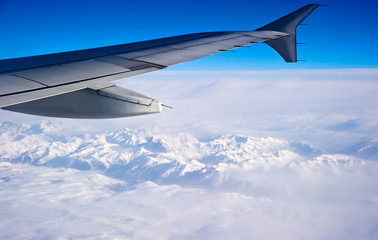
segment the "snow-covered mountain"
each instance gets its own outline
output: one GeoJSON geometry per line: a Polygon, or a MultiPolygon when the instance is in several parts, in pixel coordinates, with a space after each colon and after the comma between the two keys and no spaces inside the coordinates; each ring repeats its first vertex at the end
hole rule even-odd
{"type": "Polygon", "coordinates": [[[366,161],[358,157],[356,152],[363,152],[371,142],[366,142],[339,154],[323,153],[307,144],[274,138],[260,138],[235,135],[222,135],[206,139],[200,139],[188,134],[167,135],[144,129],[123,129],[113,132],[102,132],[87,134],[68,133],[59,124],[47,122],[31,125],[21,125],[5,122],[0,125],[0,239],[204,239],[248,239],[252,236],[257,239],[376,239],[378,199],[376,173],[378,169],[377,161],[366,161]]]}
{"type": "Polygon", "coordinates": [[[346,148],[341,152],[344,154],[351,155],[364,159],[373,160],[378,161],[378,142],[376,141],[365,140],[346,148]]]}
{"type": "Polygon", "coordinates": [[[254,171],[258,170],[278,172],[282,169],[290,169],[295,172],[301,172],[305,168],[315,168],[326,165],[336,169],[347,167],[352,165],[355,159],[346,155],[336,154],[324,154],[307,144],[271,138],[264,138],[246,137],[238,135],[224,135],[205,140],[200,140],[188,134],[181,134],[170,136],[153,133],[144,129],[124,129],[114,132],[105,132],[94,134],[66,134],[58,125],[47,122],[35,125],[21,125],[5,122],[0,125],[0,160],[15,163],[23,163],[38,166],[73,168],[81,170],[97,170],[108,176],[124,180],[130,183],[149,181],[163,184],[198,185],[208,185],[215,186],[239,182],[251,181],[254,171]]]}

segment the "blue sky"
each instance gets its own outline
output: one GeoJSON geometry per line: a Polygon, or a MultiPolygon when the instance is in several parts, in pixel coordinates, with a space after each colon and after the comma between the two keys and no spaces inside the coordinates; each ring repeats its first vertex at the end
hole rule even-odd
{"type": "MultiPolygon", "coordinates": [[[[0,4],[0,59],[10,58],[97,47],[125,43],[196,32],[231,30],[253,30],[270,22],[311,2],[307,1],[197,1],[119,1],[115,0],[101,1],[50,1],[42,0],[32,1],[22,0],[18,1],[2,0],[0,4]]],[[[378,40],[378,22],[376,18],[378,1],[346,1],[318,2],[330,6],[318,8],[305,22],[310,25],[299,27],[298,41],[308,43],[298,46],[298,57],[308,61],[295,64],[287,64],[266,44],[256,44],[250,47],[174,66],[171,70],[217,70],[234,69],[253,70],[299,68],[305,69],[334,68],[369,68],[378,66],[378,49],[374,46],[378,40]]]]}
{"type": "MultiPolygon", "coordinates": [[[[174,108],[164,109],[161,113],[127,118],[99,120],[50,118],[0,110],[0,239],[59,239],[248,239],[252,236],[256,239],[378,239],[378,188],[377,184],[378,120],[377,96],[378,88],[378,24],[377,17],[378,1],[321,1],[329,7],[318,8],[305,22],[309,26],[300,26],[298,40],[308,44],[299,46],[299,58],[308,61],[288,64],[266,44],[260,44],[173,66],[165,70],[116,81],[117,85],[157,99],[174,108]],[[122,176],[130,177],[136,184],[122,180],[122,176]],[[84,171],[86,162],[93,167],[91,171],[84,171]],[[105,176],[104,165],[109,167],[109,174],[105,176]],[[190,178],[199,182],[191,186],[190,178]]],[[[130,1],[32,0],[0,0],[0,59],[28,56],[112,45],[196,32],[256,29],[311,2],[270,0],[254,1],[130,1]]]]}

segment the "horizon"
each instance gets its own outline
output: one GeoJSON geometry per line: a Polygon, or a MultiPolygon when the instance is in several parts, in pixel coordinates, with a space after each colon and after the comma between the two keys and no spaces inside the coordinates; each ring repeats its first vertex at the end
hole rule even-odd
{"type": "MultiPolygon", "coordinates": [[[[267,44],[258,44],[173,66],[163,70],[115,81],[116,85],[150,96],[173,108],[164,108],[162,113],[115,119],[70,119],[36,116],[0,110],[0,238],[9,239],[221,239],[378,239],[378,233],[378,100],[378,50],[375,46],[378,38],[376,15],[378,1],[334,1],[327,6],[316,9],[298,30],[298,42],[307,42],[298,46],[298,58],[308,61],[288,64],[267,44]]],[[[112,45],[196,32],[255,29],[263,26],[305,5],[304,1],[239,1],[227,2],[194,0],[189,2],[161,1],[50,1],[0,0],[0,59],[51,53],[112,45]]]]}

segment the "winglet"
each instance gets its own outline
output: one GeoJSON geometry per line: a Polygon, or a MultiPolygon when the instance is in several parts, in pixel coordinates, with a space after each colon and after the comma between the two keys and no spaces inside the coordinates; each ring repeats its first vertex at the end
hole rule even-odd
{"type": "Polygon", "coordinates": [[[297,53],[296,32],[297,26],[317,8],[320,4],[309,4],[277,20],[263,27],[256,30],[256,31],[260,31],[266,30],[283,32],[289,34],[288,36],[270,40],[264,42],[277,51],[284,59],[287,62],[297,62],[297,53]]]}

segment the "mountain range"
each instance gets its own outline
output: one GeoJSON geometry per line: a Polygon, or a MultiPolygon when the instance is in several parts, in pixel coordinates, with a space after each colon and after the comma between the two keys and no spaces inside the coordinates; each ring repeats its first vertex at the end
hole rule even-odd
{"type": "Polygon", "coordinates": [[[311,145],[299,142],[293,142],[269,137],[265,138],[248,137],[239,135],[222,135],[203,140],[199,140],[190,134],[160,135],[144,129],[123,129],[113,132],[104,132],[89,134],[68,134],[57,125],[50,122],[43,122],[33,125],[20,125],[4,121],[0,126],[0,161],[58,168],[72,168],[80,170],[96,170],[108,176],[132,183],[150,181],[160,184],[174,184],[196,186],[220,186],[232,185],[235,181],[241,183],[250,180],[256,170],[279,172],[283,169],[299,172],[306,168],[315,168],[321,166],[326,166],[336,169],[348,167],[362,158],[373,160],[377,155],[378,143],[366,141],[345,149],[344,153],[336,154],[328,154],[315,149],[311,145]]]}

